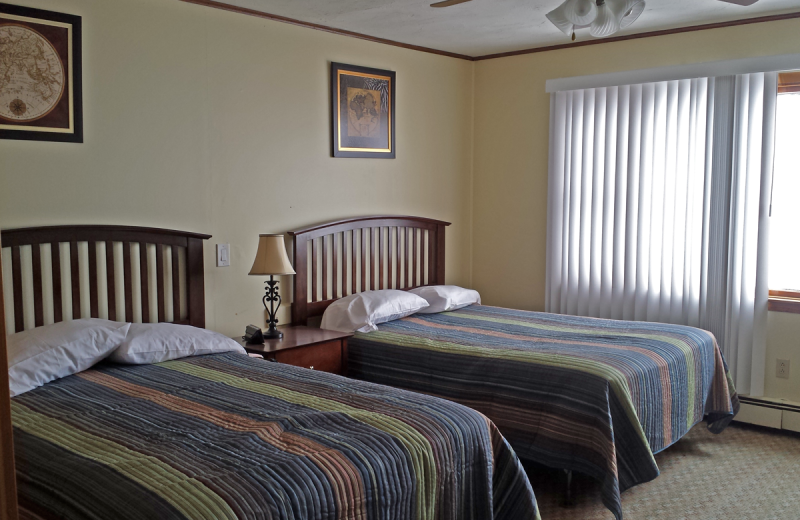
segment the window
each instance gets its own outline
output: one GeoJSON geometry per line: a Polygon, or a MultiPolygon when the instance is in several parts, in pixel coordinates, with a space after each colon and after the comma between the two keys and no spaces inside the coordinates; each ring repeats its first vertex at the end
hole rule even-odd
{"type": "Polygon", "coordinates": [[[777,108],[775,158],[770,229],[769,274],[770,300],[769,305],[770,310],[800,313],[800,73],[788,73],[780,75],[777,108]]]}

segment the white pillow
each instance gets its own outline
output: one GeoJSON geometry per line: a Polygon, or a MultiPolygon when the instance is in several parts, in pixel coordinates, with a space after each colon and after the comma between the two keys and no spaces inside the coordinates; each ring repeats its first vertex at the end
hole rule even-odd
{"type": "Polygon", "coordinates": [[[180,325],[168,323],[145,324],[139,323],[132,323],[127,336],[119,347],[109,356],[109,360],[117,363],[132,364],[150,364],[180,358],[214,353],[235,352],[246,354],[245,350],[237,341],[215,332],[187,325],[180,325]]]}
{"type": "Polygon", "coordinates": [[[10,388],[11,396],[19,395],[51,381],[77,373],[87,369],[103,359],[123,342],[131,324],[98,319],[80,319],[52,324],[9,335],[7,341],[10,388]]]}
{"type": "Polygon", "coordinates": [[[481,304],[481,299],[479,294],[476,290],[466,289],[451,285],[441,285],[439,286],[428,286],[416,288],[409,291],[425,299],[428,303],[429,307],[419,312],[425,314],[432,313],[436,313],[456,310],[474,304],[481,304]]]}
{"type": "Polygon", "coordinates": [[[320,327],[326,329],[344,332],[368,332],[376,330],[378,324],[408,316],[428,307],[428,303],[418,296],[409,292],[397,290],[379,290],[377,291],[367,291],[342,298],[336,301],[325,310],[320,327]]]}

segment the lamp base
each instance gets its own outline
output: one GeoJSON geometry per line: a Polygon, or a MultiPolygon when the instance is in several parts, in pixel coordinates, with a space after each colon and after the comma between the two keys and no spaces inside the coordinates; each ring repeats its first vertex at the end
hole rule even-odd
{"type": "Polygon", "coordinates": [[[267,325],[268,329],[263,335],[264,339],[282,339],[283,333],[277,330],[277,326],[278,320],[276,316],[281,303],[281,299],[278,288],[278,282],[270,274],[270,280],[266,282],[267,286],[266,294],[262,300],[268,315],[267,325]],[[277,301],[277,306],[273,305],[277,301]],[[269,301],[269,307],[267,304],[269,301]]]}
{"type": "Polygon", "coordinates": [[[270,327],[267,331],[263,332],[263,335],[264,339],[280,339],[283,337],[283,333],[276,328],[274,327],[270,327]]]}

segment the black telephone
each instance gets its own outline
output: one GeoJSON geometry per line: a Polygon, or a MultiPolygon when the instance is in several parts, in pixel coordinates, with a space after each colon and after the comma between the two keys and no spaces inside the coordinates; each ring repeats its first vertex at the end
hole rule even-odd
{"type": "Polygon", "coordinates": [[[242,338],[249,344],[264,344],[264,341],[261,328],[255,325],[247,325],[245,334],[242,338]]]}

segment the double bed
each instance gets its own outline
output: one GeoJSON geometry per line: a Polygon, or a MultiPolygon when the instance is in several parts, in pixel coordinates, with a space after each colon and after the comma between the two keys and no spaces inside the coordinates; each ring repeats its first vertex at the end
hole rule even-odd
{"type": "MultiPolygon", "coordinates": [[[[19,500],[23,518],[201,519],[244,518],[308,519],[538,519],[534,495],[518,458],[493,423],[478,411],[435,397],[252,358],[235,352],[189,357],[146,365],[119,365],[107,361],[15,396],[11,401],[19,500]]],[[[128,321],[138,313],[143,321],[163,321],[204,327],[202,236],[174,231],[106,226],[82,226],[2,231],[3,247],[10,247],[14,322],[17,332],[80,316],[128,321]],[[27,279],[32,281],[31,302],[23,295],[27,279]],[[44,272],[46,255],[51,259],[52,274],[44,272]]]]}
{"type": "MultiPolygon", "coordinates": [[[[653,455],[673,444],[705,417],[711,432],[720,433],[738,412],[739,402],[715,338],[708,331],[677,325],[595,319],[473,305],[453,312],[418,314],[379,325],[377,331],[356,334],[348,344],[348,368],[350,377],[445,398],[482,412],[498,426],[519,456],[551,467],[584,473],[602,482],[602,500],[618,519],[623,517],[619,494],[634,485],[652,480],[660,474],[653,455]]],[[[295,239],[295,295],[293,323],[304,323],[321,314],[339,298],[365,290],[402,289],[444,284],[444,231],[449,223],[414,217],[366,217],[317,226],[292,233],[295,239]]]]}

